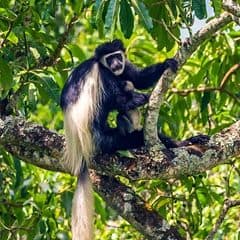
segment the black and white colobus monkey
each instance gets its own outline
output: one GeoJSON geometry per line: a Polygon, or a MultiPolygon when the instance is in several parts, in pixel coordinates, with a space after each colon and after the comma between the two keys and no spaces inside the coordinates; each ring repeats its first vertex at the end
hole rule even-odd
{"type": "Polygon", "coordinates": [[[134,131],[125,135],[120,134],[118,128],[109,128],[107,124],[107,117],[110,111],[117,110],[126,112],[135,109],[145,103],[146,98],[139,98],[128,101],[128,97],[126,97],[126,92],[122,86],[122,82],[127,80],[132,82],[135,88],[142,89],[151,88],[167,68],[171,68],[173,71],[177,71],[177,62],[173,59],[169,59],[162,63],[159,63],[142,69],[138,69],[125,58],[123,43],[119,39],[114,41],[105,43],[96,48],[95,53],[93,57],[85,61],[75,68],[69,77],[62,91],[61,98],[61,104],[64,114],[64,121],[66,144],[65,158],[72,173],[78,176],[78,184],[73,198],[72,217],[72,228],[73,240],[89,240],[93,239],[93,209],[92,188],[89,178],[88,167],[91,157],[97,152],[113,152],[117,150],[135,148],[143,145],[143,131],[134,131]]]}

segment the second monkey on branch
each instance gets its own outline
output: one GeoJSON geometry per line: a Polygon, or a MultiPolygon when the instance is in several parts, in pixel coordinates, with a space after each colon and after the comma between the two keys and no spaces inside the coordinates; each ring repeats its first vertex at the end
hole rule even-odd
{"type": "Polygon", "coordinates": [[[123,86],[123,82],[130,81],[136,89],[146,89],[153,86],[167,68],[169,68],[175,72],[177,69],[177,62],[173,59],[168,59],[164,62],[155,64],[142,69],[139,69],[131,63],[125,56],[125,50],[123,44],[120,40],[116,40],[102,44],[96,48],[95,53],[93,57],[85,61],[75,68],[69,77],[62,91],[61,98],[61,105],[64,115],[64,123],[66,142],[65,160],[74,175],[78,176],[78,184],[73,198],[72,217],[72,228],[73,240],[93,240],[93,204],[92,187],[89,177],[88,168],[89,162],[94,154],[101,152],[104,153],[110,153],[119,150],[136,148],[144,145],[143,130],[138,130],[121,134],[118,128],[110,128],[107,123],[107,117],[109,113],[114,110],[121,112],[128,112],[146,103],[146,97],[140,94],[129,99],[129,94],[123,86]]]}

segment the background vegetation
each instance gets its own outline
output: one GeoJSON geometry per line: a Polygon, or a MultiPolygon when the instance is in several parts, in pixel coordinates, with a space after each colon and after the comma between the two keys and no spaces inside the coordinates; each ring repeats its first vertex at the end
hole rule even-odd
{"type": "MultiPolygon", "coordinates": [[[[201,19],[201,24],[218,15],[223,11],[220,0],[205,1],[201,0],[160,1],[120,0],[90,1],[64,0],[58,1],[52,0],[17,0],[0,1],[0,105],[1,115],[17,115],[38,123],[50,129],[63,133],[62,114],[59,105],[59,94],[68,75],[72,68],[91,56],[96,46],[107,40],[119,38],[124,41],[128,58],[140,67],[155,63],[174,56],[181,41],[187,36],[191,38],[194,24],[201,19]],[[211,9],[209,16],[207,9],[211,9]]],[[[165,99],[165,103],[160,111],[159,127],[165,134],[181,139],[198,133],[213,134],[234,122],[240,118],[240,73],[239,69],[240,49],[240,36],[239,27],[234,22],[224,27],[201,45],[180,71],[165,99]],[[229,76],[225,75],[230,71],[234,72],[229,76]]],[[[71,201],[76,179],[66,174],[54,173],[26,164],[2,149],[0,155],[0,239],[35,239],[70,239],[70,223],[71,201]]],[[[205,239],[219,215],[227,199],[240,199],[240,166],[239,159],[232,159],[232,163],[219,166],[199,176],[183,176],[177,180],[164,181],[159,179],[131,182],[126,179],[120,179],[129,185],[171,223],[178,226],[182,234],[190,239],[205,239]]],[[[128,223],[119,217],[113,209],[108,208],[103,200],[95,193],[96,221],[96,239],[145,239],[142,235],[134,230],[128,223]]],[[[239,206],[229,210],[215,237],[217,239],[240,239],[240,220],[239,206]]],[[[114,122],[114,113],[110,120],[114,122]]]]}

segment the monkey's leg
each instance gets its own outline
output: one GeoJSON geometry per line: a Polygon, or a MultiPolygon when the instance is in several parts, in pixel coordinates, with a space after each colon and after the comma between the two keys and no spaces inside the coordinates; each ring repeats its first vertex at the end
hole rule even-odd
{"type": "Polygon", "coordinates": [[[134,129],[130,120],[124,113],[118,113],[117,118],[117,128],[120,134],[124,136],[129,133],[134,132],[132,131],[136,130],[138,129],[134,129]]]}
{"type": "MultiPolygon", "coordinates": [[[[129,120],[131,121],[132,128],[133,130],[131,131],[138,130],[140,131],[142,129],[141,118],[141,113],[139,109],[132,109],[134,110],[127,111],[126,114],[127,115],[129,120]]],[[[131,132],[130,130],[129,133],[131,132]]]]}
{"type": "Polygon", "coordinates": [[[120,134],[118,128],[114,128],[110,130],[109,131],[100,133],[95,136],[95,140],[99,150],[104,153],[112,153],[118,150],[124,150],[136,148],[140,147],[144,145],[144,142],[143,131],[135,131],[131,133],[128,133],[124,136],[120,134]]]}
{"type": "Polygon", "coordinates": [[[166,147],[167,148],[175,148],[179,147],[195,145],[200,144],[200,145],[205,144],[209,141],[209,136],[205,135],[201,135],[194,136],[182,141],[174,140],[161,133],[158,133],[158,136],[161,141],[166,147]]]}
{"type": "MultiPolygon", "coordinates": [[[[131,133],[129,133],[124,136],[120,134],[119,135],[119,130],[117,128],[113,128],[106,132],[98,133],[100,134],[95,135],[95,139],[98,149],[103,153],[112,153],[118,150],[125,150],[137,148],[144,146],[144,139],[143,130],[137,131],[135,131],[131,133]]],[[[180,141],[174,140],[162,134],[159,134],[159,137],[163,143],[166,147],[167,148],[175,148],[184,146],[188,146],[190,147],[199,144],[203,144],[208,142],[209,140],[209,136],[205,135],[200,135],[189,138],[183,141],[180,141]]]]}
{"type": "Polygon", "coordinates": [[[167,137],[167,136],[163,134],[158,132],[158,136],[161,141],[165,146],[167,148],[177,148],[179,145],[178,146],[179,142],[175,140],[174,140],[169,137],[167,137]]]}
{"type": "Polygon", "coordinates": [[[124,113],[118,113],[117,118],[117,129],[118,129],[120,134],[123,135],[134,132],[136,130],[140,131],[142,129],[141,120],[141,114],[139,110],[137,109],[133,109],[135,110],[130,110],[124,113]]]}

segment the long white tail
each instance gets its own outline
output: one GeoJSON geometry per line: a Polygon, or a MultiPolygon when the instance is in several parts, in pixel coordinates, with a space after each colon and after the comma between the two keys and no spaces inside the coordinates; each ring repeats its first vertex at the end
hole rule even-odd
{"type": "Polygon", "coordinates": [[[73,200],[72,205],[72,240],[93,240],[93,211],[94,213],[93,206],[93,194],[92,187],[88,172],[86,169],[81,175],[78,180],[77,187],[75,191],[73,200]]]}
{"type": "Polygon", "coordinates": [[[76,102],[68,106],[64,113],[64,123],[66,144],[65,159],[68,167],[74,175],[79,176],[77,187],[74,195],[72,209],[72,230],[73,240],[93,240],[93,196],[92,187],[87,169],[90,160],[94,153],[95,147],[92,131],[92,124],[97,115],[103,94],[103,88],[99,73],[98,65],[96,62],[90,71],[81,79],[82,83],[79,87],[79,95],[76,102]]]}
{"type": "Polygon", "coordinates": [[[93,122],[97,115],[101,101],[102,95],[104,94],[103,89],[102,82],[101,82],[97,63],[95,63],[92,68],[90,72],[82,79],[82,84],[80,87],[78,100],[75,103],[68,106],[64,113],[64,123],[66,143],[65,160],[69,168],[74,175],[78,176],[81,171],[82,165],[84,161],[88,165],[95,149],[95,145],[92,133],[92,126],[93,122]]]}

